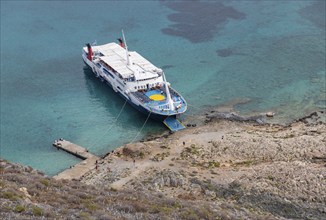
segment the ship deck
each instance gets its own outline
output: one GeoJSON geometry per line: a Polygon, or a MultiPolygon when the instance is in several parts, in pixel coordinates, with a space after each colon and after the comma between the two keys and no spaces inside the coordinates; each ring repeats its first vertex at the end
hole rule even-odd
{"type": "Polygon", "coordinates": [[[179,110],[170,110],[168,106],[169,106],[166,98],[167,96],[163,88],[157,88],[156,89],[152,89],[147,91],[142,91],[132,92],[133,95],[145,105],[143,106],[145,106],[149,108],[154,112],[164,115],[170,115],[182,113],[186,110],[186,104],[182,97],[176,92],[174,90],[170,89],[171,97],[173,101],[175,106],[181,105],[179,106],[182,106],[177,109],[179,110]]]}

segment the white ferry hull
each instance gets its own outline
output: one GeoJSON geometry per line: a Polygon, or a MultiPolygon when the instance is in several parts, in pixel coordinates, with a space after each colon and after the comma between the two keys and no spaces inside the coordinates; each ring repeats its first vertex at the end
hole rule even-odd
{"type": "Polygon", "coordinates": [[[140,112],[148,116],[150,113],[150,118],[155,120],[158,121],[163,122],[166,118],[170,117],[174,117],[176,118],[182,113],[178,114],[170,114],[172,115],[166,114],[158,114],[147,109],[139,103],[138,103],[129,97],[125,94],[122,94],[119,90],[115,89],[114,88],[113,83],[105,77],[101,73],[94,64],[94,63],[88,60],[86,56],[83,55],[83,58],[84,62],[90,69],[96,77],[102,79],[100,80],[104,82],[107,84],[125,100],[127,100],[127,101],[129,104],[140,112]]]}
{"type": "Polygon", "coordinates": [[[124,99],[137,110],[155,120],[162,121],[172,130],[176,131],[178,129],[183,126],[176,118],[187,110],[187,104],[183,97],[178,92],[174,90],[166,80],[163,70],[155,66],[135,51],[129,52],[128,51],[127,47],[113,43],[108,43],[108,44],[97,46],[90,46],[90,44],[83,48],[82,57],[85,63],[99,79],[111,86],[113,90],[119,94],[124,99]],[[181,126],[175,127],[179,122],[181,126]]]}

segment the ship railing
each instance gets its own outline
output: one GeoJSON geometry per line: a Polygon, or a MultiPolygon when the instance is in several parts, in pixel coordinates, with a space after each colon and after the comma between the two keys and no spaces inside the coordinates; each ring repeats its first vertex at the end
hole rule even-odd
{"type": "MultiPolygon", "coordinates": [[[[167,103],[159,105],[158,104],[154,102],[151,102],[146,105],[149,107],[157,111],[169,111],[171,110],[169,104],[167,103]]],[[[179,101],[173,102],[174,106],[177,106],[182,105],[182,101],[181,100],[179,101]]]]}
{"type": "MultiPolygon", "coordinates": [[[[159,112],[170,111],[170,107],[168,103],[164,102],[164,103],[151,100],[151,99],[144,94],[140,92],[132,92],[133,95],[139,100],[147,106],[152,110],[159,112]]],[[[183,102],[181,97],[173,97],[173,103],[176,107],[180,105],[181,103],[181,107],[184,102],[183,102]]]]}

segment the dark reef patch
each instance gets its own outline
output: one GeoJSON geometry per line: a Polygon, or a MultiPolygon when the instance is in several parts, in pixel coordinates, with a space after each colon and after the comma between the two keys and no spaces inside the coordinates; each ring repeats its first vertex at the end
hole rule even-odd
{"type": "Polygon", "coordinates": [[[215,33],[219,31],[224,25],[227,21],[231,19],[235,19],[240,20],[245,18],[247,16],[243,13],[238,11],[232,7],[226,6],[219,2],[211,1],[212,2],[204,1],[161,1],[162,4],[177,12],[168,15],[168,19],[173,22],[175,22],[168,27],[160,30],[165,34],[175,36],[179,36],[189,40],[194,43],[204,42],[212,39],[215,33]]]}
{"type": "Polygon", "coordinates": [[[229,48],[225,48],[227,49],[220,49],[216,50],[216,51],[218,55],[218,56],[223,57],[227,57],[233,55],[233,51],[229,48]]]}
{"type": "Polygon", "coordinates": [[[303,8],[299,11],[300,15],[311,22],[316,26],[325,30],[326,26],[326,14],[325,7],[326,9],[326,4],[325,0],[320,0],[322,1],[312,1],[312,3],[310,5],[303,8]]]}

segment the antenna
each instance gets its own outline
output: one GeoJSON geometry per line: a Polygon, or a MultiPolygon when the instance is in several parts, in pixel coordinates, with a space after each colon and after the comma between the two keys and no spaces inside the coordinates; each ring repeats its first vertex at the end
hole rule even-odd
{"type": "Polygon", "coordinates": [[[126,54],[127,61],[127,65],[130,65],[129,56],[127,44],[125,38],[124,32],[122,28],[122,33],[123,41],[125,46],[126,54]]]}

